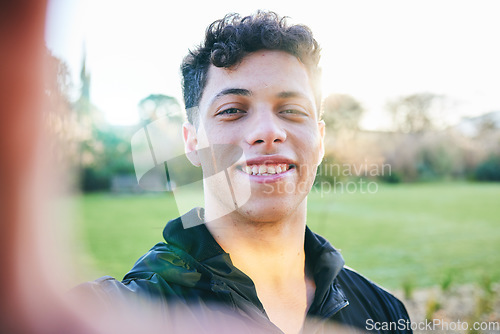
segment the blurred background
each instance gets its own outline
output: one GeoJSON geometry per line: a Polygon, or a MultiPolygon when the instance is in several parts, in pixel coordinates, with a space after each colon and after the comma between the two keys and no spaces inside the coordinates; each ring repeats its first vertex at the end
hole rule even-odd
{"type": "Polygon", "coordinates": [[[499,321],[500,235],[500,45],[496,42],[500,28],[495,1],[342,1],[296,3],[281,1],[170,3],[162,1],[73,1],[51,0],[48,7],[45,39],[47,64],[45,90],[50,106],[44,117],[50,131],[57,140],[54,144],[57,162],[70,172],[67,182],[72,191],[70,196],[59,200],[73,209],[71,219],[76,224],[76,241],[72,248],[81,280],[92,280],[105,274],[121,279],[139,257],[162,238],[162,230],[167,221],[179,215],[174,196],[169,192],[148,191],[138,185],[132,157],[131,137],[147,125],[162,118],[179,127],[184,120],[179,67],[183,57],[201,41],[207,25],[231,11],[247,15],[259,9],[273,10],[311,28],[322,48],[324,119],[327,127],[326,154],[309,200],[308,225],[342,251],[346,264],[394,292],[405,301],[414,320],[426,318],[499,321]]]}

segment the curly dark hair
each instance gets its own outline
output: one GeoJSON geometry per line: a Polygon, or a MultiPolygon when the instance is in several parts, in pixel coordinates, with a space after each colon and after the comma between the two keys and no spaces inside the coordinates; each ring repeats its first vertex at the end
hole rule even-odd
{"type": "Polygon", "coordinates": [[[260,50],[277,50],[284,51],[297,57],[306,67],[309,73],[315,97],[318,110],[321,104],[321,95],[319,87],[320,69],[318,65],[320,54],[320,49],[309,28],[303,25],[288,25],[285,17],[281,17],[273,12],[259,11],[253,15],[244,17],[234,13],[228,14],[223,18],[214,22],[207,28],[204,42],[194,50],[190,50],[189,54],[185,57],[181,65],[183,93],[188,121],[194,125],[196,111],[206,84],[208,70],[211,64],[217,67],[229,68],[238,63],[248,54],[260,50]]]}

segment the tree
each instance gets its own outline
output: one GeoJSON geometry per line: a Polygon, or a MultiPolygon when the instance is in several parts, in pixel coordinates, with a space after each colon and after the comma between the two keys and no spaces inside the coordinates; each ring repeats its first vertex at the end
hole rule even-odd
{"type": "Polygon", "coordinates": [[[86,68],[84,56],[80,76],[81,80],[80,95],[76,101],[70,102],[69,91],[71,87],[70,73],[65,63],[54,56],[47,49],[45,67],[44,88],[47,104],[44,115],[50,137],[50,152],[58,166],[62,166],[63,170],[74,168],[77,172],[70,176],[78,178],[79,188],[83,191],[108,190],[113,176],[119,174],[134,174],[134,168],[131,153],[130,141],[131,133],[136,131],[136,127],[114,127],[105,122],[102,112],[90,102],[90,74],[86,68]]]}
{"type": "Polygon", "coordinates": [[[324,100],[323,107],[323,120],[325,121],[326,127],[337,133],[341,129],[351,130],[355,131],[359,130],[359,122],[364,112],[364,108],[362,106],[356,99],[349,95],[341,94],[331,94],[324,100]]]}
{"type": "Polygon", "coordinates": [[[72,86],[69,69],[63,61],[56,57],[46,48],[44,68],[44,91],[46,104],[43,115],[45,124],[50,138],[50,146],[48,149],[56,164],[64,168],[75,167],[78,163],[80,134],[78,121],[69,98],[69,92],[72,86]]]}
{"type": "Polygon", "coordinates": [[[166,117],[170,119],[169,120],[182,123],[183,119],[181,112],[181,108],[176,98],[169,96],[161,94],[151,94],[145,98],[140,101],[138,105],[139,109],[140,116],[143,121],[147,123],[152,122],[162,117],[166,117]]]}
{"type": "Polygon", "coordinates": [[[439,111],[440,105],[444,100],[444,96],[431,93],[419,93],[405,96],[404,96],[388,101],[386,108],[392,116],[396,130],[405,133],[421,133],[431,130],[435,128],[433,113],[439,111]]]}
{"type": "Polygon", "coordinates": [[[325,156],[319,169],[317,182],[327,181],[332,182],[346,176],[344,175],[335,168],[330,168],[333,166],[344,166],[357,163],[360,159],[359,150],[353,149],[359,142],[356,135],[359,131],[359,122],[364,112],[364,108],[356,99],[349,95],[343,94],[331,94],[324,99],[323,106],[323,118],[326,127],[325,150],[325,156]]]}
{"type": "MultiPolygon", "coordinates": [[[[140,116],[142,120],[142,129],[137,134],[136,141],[132,137],[132,149],[134,157],[134,162],[136,170],[149,170],[144,174],[137,174],[140,178],[139,182],[142,187],[148,190],[159,191],[172,190],[181,180],[186,178],[197,179],[197,176],[193,176],[193,171],[189,162],[185,156],[182,135],[182,124],[184,120],[180,105],[174,97],[160,94],[151,94],[140,101],[138,105],[140,116]],[[149,163],[149,159],[143,160],[144,155],[152,159],[152,164],[149,163]],[[162,146],[157,144],[162,142],[162,146]]],[[[200,172],[196,169],[196,173],[200,172]]]]}

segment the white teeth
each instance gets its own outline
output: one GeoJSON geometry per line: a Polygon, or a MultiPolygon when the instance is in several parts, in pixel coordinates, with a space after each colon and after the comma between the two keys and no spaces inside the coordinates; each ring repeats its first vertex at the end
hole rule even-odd
{"type": "Polygon", "coordinates": [[[272,165],[248,165],[243,167],[242,170],[243,171],[248,174],[253,175],[263,175],[278,174],[284,172],[288,170],[288,164],[276,164],[272,165]]]}

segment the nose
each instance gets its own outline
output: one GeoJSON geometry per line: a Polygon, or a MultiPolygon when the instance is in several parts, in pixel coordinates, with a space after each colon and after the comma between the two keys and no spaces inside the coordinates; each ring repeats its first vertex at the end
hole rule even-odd
{"type": "Polygon", "coordinates": [[[284,142],[287,137],[286,132],[282,126],[278,117],[270,110],[262,110],[254,112],[253,119],[247,130],[246,140],[249,145],[261,145],[270,148],[275,144],[284,142]]]}

